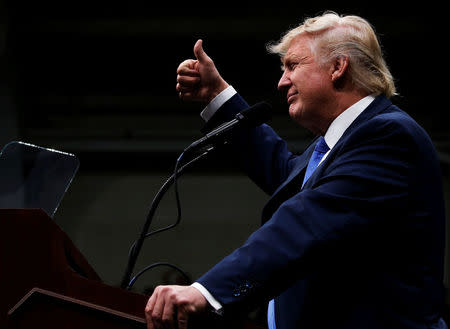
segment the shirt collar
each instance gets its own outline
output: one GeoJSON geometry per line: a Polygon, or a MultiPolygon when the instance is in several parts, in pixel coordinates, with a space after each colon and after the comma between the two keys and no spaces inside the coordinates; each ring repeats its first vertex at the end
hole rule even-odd
{"type": "Polygon", "coordinates": [[[346,130],[351,124],[369,105],[375,98],[375,95],[368,95],[357,102],[348,108],[344,111],[337,117],[334,120],[329,127],[324,136],[325,141],[331,150],[336,144],[346,130]]]}

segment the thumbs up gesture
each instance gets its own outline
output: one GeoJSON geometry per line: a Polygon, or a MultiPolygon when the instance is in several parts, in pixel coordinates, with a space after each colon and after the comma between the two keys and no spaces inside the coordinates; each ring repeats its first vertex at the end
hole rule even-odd
{"type": "Polygon", "coordinates": [[[197,59],[187,59],[180,64],[177,69],[177,82],[176,89],[179,93],[179,97],[184,100],[197,101],[208,103],[222,91],[228,87],[228,83],[222,78],[217,70],[213,61],[206,53],[203,48],[203,44],[202,40],[198,40],[194,46],[194,54],[197,59]]]}

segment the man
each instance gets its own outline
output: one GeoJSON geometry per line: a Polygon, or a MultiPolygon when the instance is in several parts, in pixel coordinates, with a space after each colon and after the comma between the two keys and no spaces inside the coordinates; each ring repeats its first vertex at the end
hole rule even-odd
{"type": "MultiPolygon", "coordinates": [[[[211,308],[225,313],[269,299],[268,324],[272,329],[306,328],[447,328],[442,318],[443,296],[444,210],[439,163],[430,138],[412,118],[391,103],[388,98],[396,93],[393,79],[383,59],[378,41],[369,23],[358,16],[342,16],[329,12],[308,20],[284,35],[280,42],[271,46],[270,50],[280,55],[284,71],[277,87],[286,92],[290,118],[319,136],[299,157],[288,151],[285,142],[267,125],[237,131],[233,136],[230,153],[253,180],[272,197],[263,210],[261,228],[254,232],[245,243],[207,272],[192,286],[159,286],[148,301],[146,312],[148,328],[186,328],[189,316],[211,308]]],[[[193,48],[197,60],[185,60],[178,68],[177,89],[182,99],[208,102],[202,115],[211,127],[231,119],[248,105],[220,75],[199,40],[193,48]]]]}

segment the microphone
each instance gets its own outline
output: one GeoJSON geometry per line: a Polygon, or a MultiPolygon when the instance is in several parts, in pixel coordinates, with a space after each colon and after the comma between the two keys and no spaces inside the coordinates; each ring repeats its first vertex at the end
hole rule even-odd
{"type": "Polygon", "coordinates": [[[195,141],[186,148],[185,148],[183,154],[201,148],[206,145],[213,144],[218,141],[222,141],[235,129],[239,127],[249,127],[247,128],[255,127],[269,120],[271,116],[271,105],[266,102],[260,102],[238,113],[233,120],[224,123],[211,131],[201,138],[195,141]]]}

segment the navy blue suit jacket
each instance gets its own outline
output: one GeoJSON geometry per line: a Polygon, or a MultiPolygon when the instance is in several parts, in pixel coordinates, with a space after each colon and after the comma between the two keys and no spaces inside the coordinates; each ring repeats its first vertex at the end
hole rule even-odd
{"type": "MultiPolygon", "coordinates": [[[[242,246],[226,257],[198,280],[224,306],[224,310],[255,304],[275,297],[275,313],[277,329],[310,328],[427,328],[441,316],[443,301],[444,208],[439,162],[429,136],[413,119],[383,96],[378,96],[349,127],[302,189],[301,184],[309,158],[314,148],[315,141],[300,155],[294,155],[288,150],[285,142],[268,125],[236,132],[231,143],[231,155],[254,181],[271,196],[262,213],[262,226],[250,236],[242,246]]],[[[213,117],[212,124],[232,119],[236,113],[249,106],[237,93],[213,117]]]]}

